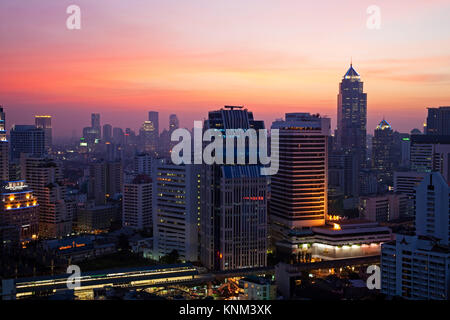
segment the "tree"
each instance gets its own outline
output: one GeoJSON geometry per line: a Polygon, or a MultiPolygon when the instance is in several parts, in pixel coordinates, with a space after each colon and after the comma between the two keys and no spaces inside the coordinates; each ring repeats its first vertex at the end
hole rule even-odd
{"type": "Polygon", "coordinates": [[[175,264],[180,263],[178,251],[174,249],[168,254],[160,258],[160,262],[164,263],[165,264],[175,264]]]}

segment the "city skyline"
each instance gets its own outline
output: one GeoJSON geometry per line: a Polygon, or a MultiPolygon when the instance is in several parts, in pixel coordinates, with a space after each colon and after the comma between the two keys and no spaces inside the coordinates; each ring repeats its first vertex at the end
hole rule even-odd
{"type": "Polygon", "coordinates": [[[274,315],[288,307],[285,301],[296,300],[293,311],[309,301],[368,301],[388,303],[404,300],[450,300],[450,78],[450,0],[383,1],[359,0],[333,1],[213,0],[126,0],[44,0],[10,1],[0,1],[0,19],[3,23],[0,82],[0,300],[112,300],[142,300],[162,308],[165,315],[206,317],[225,315],[274,315]]]}
{"type": "Polygon", "coordinates": [[[332,118],[332,129],[336,126],[335,108],[338,90],[336,83],[346,71],[351,59],[364,80],[368,97],[368,133],[372,131],[384,116],[396,131],[408,132],[413,128],[422,129],[427,107],[445,106],[448,99],[450,45],[445,30],[449,30],[448,14],[450,6],[444,1],[380,3],[382,22],[380,30],[371,30],[366,27],[368,1],[349,1],[343,4],[308,4],[291,2],[279,9],[268,1],[238,3],[207,3],[196,1],[186,4],[174,0],[167,4],[133,1],[133,5],[125,5],[117,1],[108,1],[108,8],[101,2],[91,3],[79,0],[82,17],[82,30],[70,31],[65,28],[66,8],[69,2],[32,1],[25,3],[2,3],[0,17],[7,27],[15,30],[14,35],[5,33],[3,59],[7,67],[1,71],[0,90],[4,107],[8,109],[8,129],[11,124],[33,123],[34,112],[53,115],[55,136],[71,136],[73,132],[87,125],[85,118],[92,112],[102,113],[104,122],[117,126],[122,122],[135,129],[140,126],[148,110],[158,110],[163,124],[172,112],[179,115],[182,127],[191,127],[193,122],[207,117],[207,110],[228,104],[244,105],[258,113],[267,125],[286,112],[313,112],[332,118]],[[38,4],[46,14],[36,14],[38,4]],[[330,30],[338,36],[330,37],[330,30]],[[189,113],[195,107],[196,114],[189,113]],[[284,112],[273,112],[282,108],[284,112]]]}

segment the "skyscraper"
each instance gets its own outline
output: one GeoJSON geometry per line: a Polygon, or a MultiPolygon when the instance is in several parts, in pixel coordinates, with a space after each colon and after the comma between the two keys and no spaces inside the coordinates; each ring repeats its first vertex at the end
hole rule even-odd
{"type": "Polygon", "coordinates": [[[135,228],[133,229],[142,230],[148,228],[152,228],[153,224],[152,217],[152,181],[150,177],[141,173],[135,177],[131,183],[124,184],[122,204],[122,223],[124,227],[135,228]]]}
{"type": "MultiPolygon", "coordinates": [[[[246,165],[204,165],[202,173],[201,196],[201,202],[203,206],[201,216],[201,244],[200,257],[203,264],[210,269],[222,270],[265,266],[267,262],[267,193],[268,177],[261,175],[259,165],[246,165]]],[[[223,109],[209,112],[208,118],[204,124],[204,129],[215,129],[221,131],[224,136],[227,129],[264,129],[264,121],[254,120],[253,113],[242,107],[227,106],[223,109]]],[[[247,145],[244,153],[248,154],[249,146],[247,145]]]]}
{"type": "Polygon", "coordinates": [[[67,209],[67,205],[65,201],[66,195],[66,188],[63,182],[62,166],[57,162],[49,158],[25,157],[21,157],[22,177],[28,184],[33,191],[39,204],[39,235],[43,237],[58,237],[65,236],[71,233],[72,229],[72,217],[67,209]]]}
{"type": "Polygon", "coordinates": [[[272,230],[273,241],[289,240],[289,235],[293,231],[316,226],[324,225],[327,213],[328,163],[328,137],[330,133],[330,119],[307,113],[287,113],[285,120],[275,121],[272,125],[272,129],[279,129],[279,169],[277,174],[271,177],[270,217],[272,230]]]}
{"type": "Polygon", "coordinates": [[[35,124],[38,129],[42,129],[44,132],[45,148],[47,152],[51,149],[52,145],[52,125],[51,120],[52,120],[51,116],[47,115],[36,115],[35,118],[35,124]]]}
{"type": "Polygon", "coordinates": [[[0,106],[0,141],[6,141],[7,139],[6,134],[7,136],[6,127],[6,116],[2,106],[0,106]]]}
{"type": "Polygon", "coordinates": [[[9,144],[7,140],[6,133],[6,120],[5,113],[2,107],[0,105],[0,181],[9,181],[9,144]]]}
{"type": "Polygon", "coordinates": [[[104,205],[108,198],[112,198],[114,195],[122,192],[123,184],[123,167],[121,161],[111,161],[97,160],[89,164],[88,198],[89,200],[93,200],[96,205],[104,205]]]}
{"type": "Polygon", "coordinates": [[[176,250],[183,261],[198,261],[199,253],[198,241],[199,235],[199,223],[201,207],[200,170],[200,165],[175,165],[163,159],[158,159],[155,166],[154,197],[154,215],[153,220],[154,256],[159,258],[176,250]]]}
{"type": "Polygon", "coordinates": [[[450,136],[442,135],[430,135],[412,135],[411,138],[410,157],[411,169],[418,172],[424,172],[439,171],[447,182],[450,182],[450,136]]]}
{"type": "Polygon", "coordinates": [[[450,106],[442,106],[437,108],[428,108],[428,113],[425,134],[430,135],[450,135],[450,106]]]}
{"type": "Polygon", "coordinates": [[[11,153],[11,159],[16,160],[20,159],[21,154],[23,153],[39,157],[45,153],[45,137],[44,130],[36,128],[36,126],[32,125],[14,125],[10,132],[11,147],[10,145],[11,153]]]}
{"type": "Polygon", "coordinates": [[[150,121],[152,126],[154,129],[156,133],[156,135],[159,135],[159,113],[155,111],[149,111],[148,114],[148,121],[150,121]]]}
{"type": "Polygon", "coordinates": [[[153,121],[144,121],[144,122],[140,130],[140,134],[141,142],[143,149],[146,153],[149,153],[154,155],[157,150],[157,145],[158,139],[157,130],[153,121]]]}
{"type": "Polygon", "coordinates": [[[100,114],[96,113],[92,113],[91,116],[91,128],[94,129],[97,134],[97,139],[101,139],[101,129],[100,118],[100,114]]]}
{"type": "Polygon", "coordinates": [[[150,155],[145,153],[140,153],[142,154],[137,154],[134,158],[134,172],[137,174],[143,174],[147,175],[151,177],[152,175],[152,165],[153,159],[150,155]]]}
{"type": "Polygon", "coordinates": [[[169,132],[173,132],[175,130],[179,128],[179,122],[178,118],[176,114],[171,114],[169,117],[169,132]]]}
{"type": "Polygon", "coordinates": [[[374,132],[374,136],[372,140],[373,156],[372,155],[373,163],[373,168],[377,173],[378,180],[381,188],[380,190],[388,189],[387,188],[388,185],[392,185],[393,172],[395,165],[396,160],[394,150],[394,133],[390,125],[387,121],[383,119],[376,128],[374,132]]]}
{"type": "MultiPolygon", "coordinates": [[[[363,83],[360,78],[360,75],[356,72],[351,63],[350,67],[344,76],[339,86],[337,118],[337,147],[344,152],[356,157],[359,164],[359,169],[366,167],[367,156],[366,139],[367,109],[367,94],[363,92],[363,83]]],[[[353,184],[359,185],[359,174],[354,179],[353,184]]]]}
{"type": "Polygon", "coordinates": [[[110,124],[106,124],[104,125],[103,126],[103,133],[102,138],[103,136],[103,142],[112,142],[112,126],[110,124]]]}

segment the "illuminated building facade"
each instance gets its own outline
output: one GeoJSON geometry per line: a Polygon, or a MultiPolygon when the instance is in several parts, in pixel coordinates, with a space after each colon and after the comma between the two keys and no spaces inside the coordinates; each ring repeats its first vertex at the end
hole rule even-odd
{"type": "Polygon", "coordinates": [[[327,215],[328,198],[327,194],[328,182],[328,137],[330,133],[330,119],[307,113],[288,113],[285,120],[275,121],[272,125],[272,129],[279,129],[279,169],[277,174],[271,177],[270,217],[273,241],[288,240],[291,231],[323,225],[327,215]]]}
{"type": "Polygon", "coordinates": [[[154,180],[154,211],[153,224],[154,250],[153,254],[155,258],[159,258],[176,250],[183,261],[198,261],[199,251],[199,223],[201,207],[200,172],[200,165],[175,165],[161,159],[156,161],[154,180]]]}
{"type": "Polygon", "coordinates": [[[49,238],[65,236],[71,233],[72,229],[72,217],[67,209],[67,205],[65,201],[66,193],[66,188],[63,183],[63,179],[62,166],[57,162],[48,158],[22,157],[21,161],[22,171],[22,177],[29,185],[37,199],[39,204],[39,236],[49,238]]]}
{"type": "Polygon", "coordinates": [[[157,147],[158,135],[155,127],[155,123],[151,121],[144,121],[144,122],[140,131],[140,136],[144,151],[151,154],[155,154],[157,147]]]}
{"type": "MultiPolygon", "coordinates": [[[[201,196],[203,196],[200,229],[201,241],[200,257],[203,265],[210,269],[223,270],[265,266],[267,262],[268,229],[267,216],[267,199],[268,177],[260,174],[261,165],[204,165],[202,171],[201,196]]],[[[240,106],[226,106],[222,109],[209,112],[208,118],[204,123],[204,130],[215,129],[224,133],[228,129],[264,129],[264,121],[254,120],[253,113],[240,106]]],[[[249,155],[249,146],[246,144],[245,153],[249,155]]],[[[226,154],[225,146],[223,154],[226,154]]]]}
{"type": "Polygon", "coordinates": [[[124,185],[122,203],[122,226],[139,230],[152,228],[153,225],[152,220],[152,181],[149,176],[141,174],[135,177],[131,183],[125,183],[124,185]]]}
{"type": "Polygon", "coordinates": [[[388,227],[381,226],[376,222],[372,222],[362,219],[350,219],[346,220],[329,220],[323,226],[313,227],[308,233],[298,234],[290,243],[284,242],[280,243],[280,249],[284,249],[286,253],[290,253],[294,262],[310,262],[305,260],[308,255],[311,259],[322,260],[332,260],[380,255],[382,243],[388,242],[393,239],[391,231],[388,227]]]}
{"type": "Polygon", "coordinates": [[[374,132],[374,136],[372,140],[372,159],[373,161],[372,166],[375,171],[376,169],[378,180],[380,185],[386,187],[389,185],[392,185],[393,175],[393,171],[396,166],[396,161],[394,151],[394,133],[390,125],[387,121],[383,119],[376,128],[374,132]]]}
{"type": "Polygon", "coordinates": [[[0,210],[0,226],[15,226],[20,235],[19,237],[21,241],[27,240],[36,239],[39,229],[39,213],[37,200],[32,191],[23,180],[19,181],[15,181],[3,182],[0,189],[0,197],[1,201],[0,210]]]}
{"type": "MultiPolygon", "coordinates": [[[[360,78],[360,76],[355,70],[351,63],[350,67],[344,76],[339,86],[337,113],[337,129],[336,134],[337,144],[337,148],[346,154],[350,154],[357,159],[358,166],[358,170],[366,167],[367,156],[366,137],[367,115],[367,94],[363,92],[363,83],[360,78]]],[[[353,178],[352,184],[359,186],[359,174],[357,173],[353,178]]],[[[358,193],[352,196],[357,197],[358,193]]]]}
{"type": "Polygon", "coordinates": [[[205,194],[205,202],[207,210],[201,214],[201,255],[202,263],[208,268],[212,269],[225,270],[252,267],[262,267],[267,265],[268,232],[267,213],[267,176],[260,176],[260,166],[224,166],[220,167],[221,173],[220,184],[215,194],[205,194]],[[214,208],[209,207],[215,197],[220,198],[220,203],[214,208]],[[211,215],[215,210],[219,212],[213,216],[211,215]]]}

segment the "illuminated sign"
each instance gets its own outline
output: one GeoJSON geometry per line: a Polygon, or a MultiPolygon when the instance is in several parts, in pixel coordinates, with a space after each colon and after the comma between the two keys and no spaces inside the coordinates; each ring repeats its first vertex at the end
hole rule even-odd
{"type": "Polygon", "coordinates": [[[15,181],[13,182],[8,182],[8,183],[5,187],[5,189],[15,191],[22,190],[28,187],[28,185],[26,185],[24,181],[15,181]]]}
{"type": "Polygon", "coordinates": [[[259,196],[257,197],[243,197],[243,200],[260,201],[264,200],[264,197],[263,196],[259,196]]]}
{"type": "Polygon", "coordinates": [[[57,249],[61,250],[65,250],[73,248],[83,247],[87,245],[83,243],[78,244],[74,242],[72,242],[72,245],[62,246],[57,249]]]}

